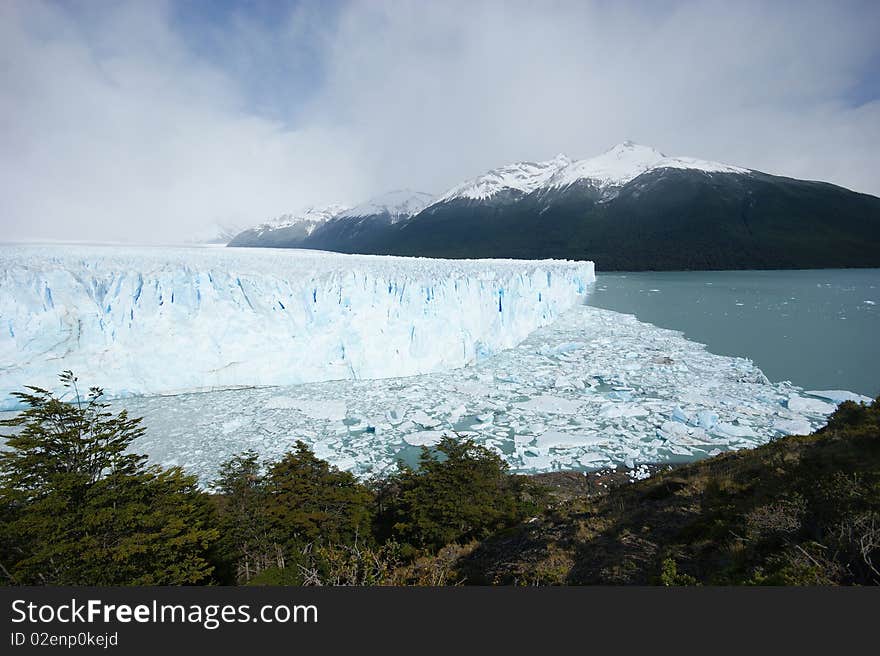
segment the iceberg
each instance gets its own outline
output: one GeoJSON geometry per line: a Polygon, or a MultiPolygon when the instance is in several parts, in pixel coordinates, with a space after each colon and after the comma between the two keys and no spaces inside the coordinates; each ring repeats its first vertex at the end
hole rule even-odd
{"type": "MultiPolygon", "coordinates": [[[[235,388],[409,376],[458,368],[519,344],[534,331],[583,301],[588,285],[595,280],[593,263],[568,261],[456,260],[350,255],[300,250],[118,247],[69,245],[0,245],[0,409],[16,407],[11,393],[31,384],[56,390],[58,373],[69,368],[87,384],[103,387],[110,398],[235,388]]],[[[336,416],[340,409],[310,406],[311,415],[336,416]]],[[[275,407],[284,408],[284,398],[275,407]]]]}

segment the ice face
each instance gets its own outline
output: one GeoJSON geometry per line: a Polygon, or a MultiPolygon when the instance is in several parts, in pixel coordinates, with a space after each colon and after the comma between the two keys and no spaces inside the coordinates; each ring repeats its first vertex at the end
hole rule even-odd
{"type": "Polygon", "coordinates": [[[70,368],[87,384],[103,387],[111,398],[243,386],[285,385],[317,381],[405,376],[452,369],[511,347],[582,300],[588,285],[595,279],[591,262],[487,260],[447,260],[350,255],[274,249],[132,248],[86,246],[2,246],[0,252],[0,408],[14,406],[10,393],[31,384],[56,389],[58,372],[70,368]]]}
{"type": "Polygon", "coordinates": [[[684,338],[681,334],[637,321],[634,317],[582,305],[566,312],[551,325],[538,329],[515,348],[504,350],[461,369],[412,377],[365,381],[331,381],[297,386],[189,394],[175,397],[126,399],[115,404],[145,418],[148,433],[135,444],[135,449],[166,465],[180,464],[209,483],[221,462],[241,450],[254,449],[268,459],[277,459],[302,439],[321,457],[362,477],[383,472],[401,458],[413,462],[422,446],[434,446],[444,435],[469,437],[500,454],[516,472],[531,472],[564,469],[591,470],[620,465],[631,467],[635,478],[646,472],[642,464],[686,461],[761,444],[786,433],[806,433],[824,424],[830,405],[812,403],[808,394],[788,383],[771,384],[750,360],[712,354],[702,345],[684,338]]]}

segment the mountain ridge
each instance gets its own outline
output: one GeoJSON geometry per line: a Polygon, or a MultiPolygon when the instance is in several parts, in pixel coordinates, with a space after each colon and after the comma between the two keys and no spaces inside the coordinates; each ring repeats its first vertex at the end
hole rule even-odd
{"type": "Polygon", "coordinates": [[[593,158],[573,160],[563,155],[541,162],[520,162],[498,167],[455,186],[428,202],[421,193],[422,209],[409,205],[412,214],[399,213],[395,218],[377,208],[372,215],[353,217],[341,212],[307,234],[295,235],[276,230],[270,235],[239,234],[229,245],[310,248],[351,253],[459,258],[493,258],[593,260],[599,270],[649,270],[823,268],[880,266],[880,199],[825,182],[800,180],[691,157],[668,157],[656,149],[626,141],[593,158]]]}

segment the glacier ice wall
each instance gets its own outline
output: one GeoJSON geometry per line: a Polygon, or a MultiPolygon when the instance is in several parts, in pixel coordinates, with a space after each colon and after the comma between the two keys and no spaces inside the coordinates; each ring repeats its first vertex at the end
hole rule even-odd
{"type": "Polygon", "coordinates": [[[172,393],[240,386],[281,385],[330,380],[406,376],[458,367],[515,344],[583,299],[588,284],[596,279],[592,262],[489,260],[451,260],[347,255],[295,250],[84,246],[6,246],[0,247],[0,408],[15,407],[10,393],[30,384],[55,389],[59,371],[71,368],[86,384],[101,386],[111,396],[172,393]]]}

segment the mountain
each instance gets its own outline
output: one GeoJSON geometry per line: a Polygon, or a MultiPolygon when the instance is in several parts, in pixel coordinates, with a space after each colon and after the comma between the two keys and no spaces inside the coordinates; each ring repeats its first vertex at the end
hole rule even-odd
{"type": "Polygon", "coordinates": [[[552,160],[538,163],[524,162],[508,165],[494,170],[458,185],[438,198],[435,205],[442,205],[461,200],[500,204],[519,199],[531,193],[560,191],[577,184],[591,189],[603,198],[645,172],[658,169],[685,169],[713,173],[750,173],[747,169],[690,158],[679,158],[667,157],[655,149],[626,141],[591,159],[573,161],[561,154],[552,160]]]}
{"type": "Polygon", "coordinates": [[[192,244],[225,245],[242,231],[242,227],[219,223],[212,223],[192,233],[185,243],[192,244]]]}
{"type": "MultiPolygon", "coordinates": [[[[594,261],[599,270],[661,270],[880,266],[880,198],[851,191],[828,183],[792,179],[726,164],[687,157],[669,157],[654,149],[626,141],[591,159],[572,160],[563,155],[544,162],[521,162],[497,168],[454,187],[416,213],[399,221],[338,215],[294,245],[342,252],[459,258],[562,258],[594,261]]],[[[273,239],[249,245],[288,245],[273,239]]]]}
{"type": "Polygon", "coordinates": [[[317,228],[303,243],[303,247],[351,253],[382,248],[382,237],[389,228],[416,215],[432,201],[433,196],[426,193],[405,189],[388,192],[340,213],[317,228]]]}
{"type": "Polygon", "coordinates": [[[272,221],[241,232],[229,241],[229,246],[242,246],[306,248],[347,252],[355,252],[375,234],[384,228],[393,225],[418,213],[432,201],[433,196],[426,193],[404,189],[391,191],[350,208],[340,205],[334,205],[318,208],[310,208],[300,214],[285,214],[272,221]]]}
{"type": "Polygon", "coordinates": [[[389,223],[395,223],[418,213],[432,202],[433,196],[423,192],[414,191],[407,189],[391,191],[345,211],[338,215],[338,218],[360,219],[372,217],[386,217],[389,223]]]}
{"type": "Polygon", "coordinates": [[[334,204],[322,207],[311,207],[300,213],[294,214],[284,214],[271,221],[246,230],[234,236],[229,242],[229,246],[290,247],[299,247],[318,227],[337,216],[348,208],[342,205],[334,204]]]}

